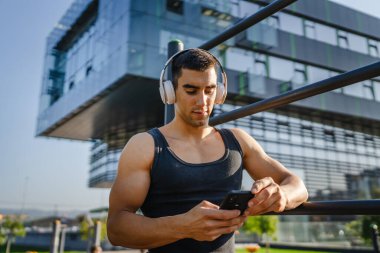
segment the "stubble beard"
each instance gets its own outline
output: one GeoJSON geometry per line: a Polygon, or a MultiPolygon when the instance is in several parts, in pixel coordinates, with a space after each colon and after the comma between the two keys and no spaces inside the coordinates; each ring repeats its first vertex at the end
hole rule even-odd
{"type": "Polygon", "coordinates": [[[196,127],[201,127],[208,126],[209,119],[209,115],[205,115],[203,119],[194,119],[190,117],[189,118],[187,121],[191,126],[196,127]]]}

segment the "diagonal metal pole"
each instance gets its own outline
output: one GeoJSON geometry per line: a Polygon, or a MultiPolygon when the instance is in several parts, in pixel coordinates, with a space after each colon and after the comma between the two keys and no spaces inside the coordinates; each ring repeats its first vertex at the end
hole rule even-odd
{"type": "Polygon", "coordinates": [[[240,108],[211,118],[209,123],[213,126],[237,119],[260,112],[279,107],[303,99],[323,93],[355,83],[380,76],[380,61],[342,74],[308,85],[268,99],[264,99],[258,102],[244,106],[240,108]]]}
{"type": "Polygon", "coordinates": [[[258,23],[264,19],[275,13],[289,5],[298,0],[278,0],[271,3],[262,9],[258,11],[254,14],[242,20],[225,31],[217,36],[198,47],[205,50],[209,50],[229,39],[233,37],[239,33],[254,25],[258,23]]]}

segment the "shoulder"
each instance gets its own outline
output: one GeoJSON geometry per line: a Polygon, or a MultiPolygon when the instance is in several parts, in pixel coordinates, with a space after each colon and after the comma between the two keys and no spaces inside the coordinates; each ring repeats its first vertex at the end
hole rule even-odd
{"type": "Polygon", "coordinates": [[[131,137],[125,146],[121,154],[119,162],[120,167],[150,168],[154,157],[154,141],[153,136],[146,132],[142,132],[131,137]]]}
{"type": "Polygon", "coordinates": [[[130,147],[139,147],[147,145],[154,145],[154,141],[152,135],[147,132],[143,132],[132,136],[127,143],[125,147],[125,148],[130,147]]]}
{"type": "Polygon", "coordinates": [[[238,128],[231,128],[230,130],[238,141],[240,145],[244,146],[251,142],[253,140],[254,140],[252,136],[250,136],[247,132],[242,129],[238,128]]]}
{"type": "Polygon", "coordinates": [[[264,151],[262,149],[261,147],[257,141],[250,135],[247,132],[240,128],[230,128],[231,132],[232,132],[239,143],[243,151],[244,155],[251,152],[256,152],[260,153],[264,151]]]}

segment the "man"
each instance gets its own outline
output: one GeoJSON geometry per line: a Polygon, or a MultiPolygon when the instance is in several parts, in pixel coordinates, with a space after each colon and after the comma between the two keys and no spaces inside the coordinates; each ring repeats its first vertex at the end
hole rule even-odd
{"type": "Polygon", "coordinates": [[[120,157],[118,173],[110,194],[110,204],[108,220],[108,236],[111,243],[132,248],[147,248],[152,252],[234,252],[234,239],[233,234],[244,222],[249,215],[256,215],[272,211],[278,212],[298,206],[307,199],[307,191],[302,181],[278,162],[268,156],[254,139],[241,129],[217,129],[207,124],[215,102],[221,103],[225,100],[226,80],[222,84],[218,84],[216,70],[219,63],[215,57],[206,51],[198,49],[184,50],[168,61],[164,69],[172,63],[173,83],[160,81],[164,103],[173,100],[175,104],[175,118],[168,124],[133,136],[126,145],[120,157]],[[218,205],[230,190],[240,190],[243,166],[255,181],[251,190],[256,196],[249,201],[247,210],[241,216],[238,210],[220,210],[218,205]],[[144,216],[135,213],[140,207],[144,216]]]}

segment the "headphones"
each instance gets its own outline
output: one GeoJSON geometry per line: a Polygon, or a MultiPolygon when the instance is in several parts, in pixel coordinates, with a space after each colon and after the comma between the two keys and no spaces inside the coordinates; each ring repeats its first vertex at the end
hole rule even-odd
{"type": "MultiPolygon", "coordinates": [[[[161,72],[159,83],[159,89],[162,100],[164,104],[174,104],[176,99],[175,96],[175,91],[174,86],[171,80],[164,80],[164,76],[167,68],[172,61],[178,56],[188,51],[196,49],[195,48],[191,48],[179,52],[175,54],[167,60],[164,67],[161,72]]],[[[209,54],[216,61],[220,68],[223,82],[222,83],[218,82],[217,84],[216,93],[215,104],[223,104],[224,101],[227,95],[227,77],[225,72],[221,64],[217,58],[209,52],[202,49],[198,49],[209,54]]]]}

